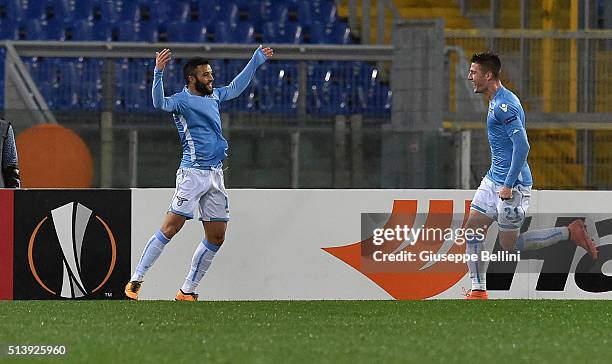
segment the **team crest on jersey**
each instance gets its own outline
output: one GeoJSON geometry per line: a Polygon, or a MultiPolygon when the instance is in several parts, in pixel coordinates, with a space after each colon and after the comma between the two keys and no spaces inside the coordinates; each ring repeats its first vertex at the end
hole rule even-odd
{"type": "Polygon", "coordinates": [[[507,104],[503,104],[503,102],[500,106],[501,109],[505,112],[507,112],[508,108],[507,104]]]}

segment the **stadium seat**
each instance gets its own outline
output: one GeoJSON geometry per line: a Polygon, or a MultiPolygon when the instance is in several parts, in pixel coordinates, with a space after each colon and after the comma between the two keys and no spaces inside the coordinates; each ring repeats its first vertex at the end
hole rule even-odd
{"type": "Polygon", "coordinates": [[[324,25],[322,23],[318,22],[313,22],[312,26],[310,27],[309,28],[309,43],[316,44],[322,44],[326,43],[326,29],[324,25]]]}
{"type": "Polygon", "coordinates": [[[75,20],[84,19],[93,20],[93,0],[79,0],[74,3],[73,19],[75,20]]]}
{"type": "Polygon", "coordinates": [[[44,30],[44,39],[49,40],[62,41],[66,39],[65,28],[65,23],[61,20],[56,19],[47,21],[47,24],[44,30]]]}
{"type": "Polygon", "coordinates": [[[303,43],[303,39],[302,28],[300,24],[290,22],[283,25],[279,26],[279,31],[280,39],[283,43],[287,43],[296,44],[303,43]]]}
{"type": "Polygon", "coordinates": [[[6,19],[11,20],[17,22],[22,20],[24,16],[25,11],[20,0],[3,0],[0,5],[0,9],[6,19]]]}
{"type": "MultiPolygon", "coordinates": [[[[207,1],[202,1],[198,2],[198,6],[197,11],[199,21],[205,23],[209,26],[213,26],[215,22],[220,21],[226,21],[220,18],[219,13],[221,10],[221,0],[211,0],[207,1]]],[[[230,2],[229,4],[234,4],[230,2]]]]}
{"type": "Polygon", "coordinates": [[[314,7],[315,15],[318,21],[320,21],[324,24],[328,26],[334,24],[336,21],[336,15],[337,11],[336,6],[333,2],[327,1],[321,1],[314,7]]]}
{"type": "Polygon", "coordinates": [[[27,8],[26,15],[28,19],[35,19],[44,20],[47,18],[46,13],[46,0],[39,0],[35,1],[27,1],[27,8]]]}
{"type": "Polygon", "coordinates": [[[235,43],[254,43],[254,29],[253,25],[249,22],[240,22],[234,27],[232,27],[233,41],[235,43]]]}
{"type": "Polygon", "coordinates": [[[113,28],[113,40],[125,42],[133,42],[138,41],[137,34],[137,28],[140,24],[127,21],[123,21],[113,28]]]}
{"type": "Polygon", "coordinates": [[[310,27],[314,22],[311,5],[310,1],[302,0],[297,5],[297,19],[300,24],[306,27],[310,27]]]}
{"type": "Polygon", "coordinates": [[[182,0],[184,1],[176,1],[172,3],[159,3],[155,4],[150,7],[150,20],[154,20],[161,24],[163,23],[176,22],[180,22],[185,23],[190,21],[191,7],[190,2],[182,0]]]}
{"type": "Polygon", "coordinates": [[[103,20],[107,22],[113,22],[117,20],[118,16],[116,11],[115,4],[112,0],[99,0],[93,4],[92,15],[95,21],[103,20]]]}
{"type": "Polygon", "coordinates": [[[137,22],[141,20],[140,7],[137,1],[129,0],[123,0],[120,7],[118,7],[117,12],[119,14],[119,21],[128,21],[137,22]]]}
{"type": "Polygon", "coordinates": [[[20,25],[19,30],[19,40],[37,40],[44,39],[45,34],[44,34],[41,20],[37,19],[30,19],[20,25]]]}
{"type": "Polygon", "coordinates": [[[157,22],[153,20],[148,20],[150,21],[145,21],[141,22],[138,26],[136,35],[138,40],[151,43],[155,43],[159,41],[159,31],[157,22]]]}
{"type": "Polygon", "coordinates": [[[184,23],[178,22],[172,22],[167,24],[166,29],[167,38],[168,42],[189,42],[186,32],[187,27],[184,23]]]}
{"type": "Polygon", "coordinates": [[[267,22],[263,24],[262,31],[262,41],[266,43],[279,43],[277,40],[277,27],[276,23],[272,22],[267,22]]]}
{"type": "Polygon", "coordinates": [[[193,42],[201,43],[205,43],[208,42],[208,29],[206,25],[194,23],[194,26],[188,28],[188,32],[187,34],[192,38],[188,38],[188,41],[193,42]]]}
{"type": "Polygon", "coordinates": [[[247,11],[249,21],[253,23],[256,28],[261,28],[260,27],[264,22],[264,18],[269,10],[268,11],[269,3],[266,1],[250,1],[248,7],[248,13],[247,11]]]}
{"type": "Polygon", "coordinates": [[[235,3],[231,2],[223,2],[223,4],[219,5],[218,9],[216,13],[216,21],[220,21],[232,25],[236,24],[238,21],[238,7],[235,3]]]}
{"type": "Polygon", "coordinates": [[[111,41],[112,39],[112,32],[113,34],[112,28],[109,23],[101,22],[97,22],[93,24],[92,40],[95,41],[111,41]]]}
{"type": "Polygon", "coordinates": [[[67,22],[73,20],[73,11],[72,11],[68,0],[59,0],[57,1],[47,1],[45,11],[47,16],[47,20],[57,20],[67,22]]]}
{"type": "Polygon", "coordinates": [[[227,23],[223,22],[217,22],[214,26],[214,41],[217,43],[231,43],[232,38],[230,26],[227,23]]]}
{"type": "Polygon", "coordinates": [[[79,41],[84,41],[93,40],[93,25],[90,21],[86,20],[79,20],[68,26],[66,30],[66,36],[68,40],[79,41]]]}
{"type": "Polygon", "coordinates": [[[327,30],[327,43],[342,44],[351,44],[352,42],[350,35],[350,29],[346,23],[340,22],[336,22],[331,28],[327,30]]]}
{"type": "Polygon", "coordinates": [[[281,3],[274,3],[269,10],[264,14],[263,19],[264,21],[273,22],[277,24],[283,24],[288,21],[288,5],[281,3]]]}
{"type": "Polygon", "coordinates": [[[8,19],[0,19],[0,39],[5,40],[17,40],[19,36],[19,27],[17,23],[12,20],[8,19]]]}

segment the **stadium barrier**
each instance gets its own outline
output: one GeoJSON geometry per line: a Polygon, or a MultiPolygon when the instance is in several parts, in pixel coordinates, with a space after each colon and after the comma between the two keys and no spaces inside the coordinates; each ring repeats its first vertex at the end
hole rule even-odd
{"type": "MultiPolygon", "coordinates": [[[[362,257],[367,236],[363,232],[362,213],[386,213],[390,216],[419,213],[426,217],[425,226],[436,213],[462,215],[474,192],[467,190],[262,190],[234,189],[229,191],[231,216],[225,243],[200,287],[201,298],[205,300],[310,300],[446,299],[461,298],[462,287],[470,287],[466,264],[457,264],[453,270],[441,270],[442,263],[395,271],[373,271],[367,269],[362,257]]],[[[158,229],[173,193],[172,189],[128,189],[120,190],[0,190],[0,299],[54,299],[69,298],[121,299],[124,284],[129,278],[151,233],[158,229]]],[[[546,214],[552,227],[572,218],[585,218],[589,231],[599,245],[599,260],[593,262],[582,250],[567,242],[561,242],[540,255],[526,257],[506,270],[498,263],[489,263],[488,284],[492,298],[567,299],[612,299],[612,281],[610,277],[612,214],[609,209],[610,192],[539,191],[533,190],[529,217],[546,214]],[[567,253],[560,259],[554,253],[559,249],[567,253]]],[[[143,299],[172,299],[187,273],[195,245],[203,238],[201,223],[188,222],[180,233],[175,237],[147,276],[141,295],[143,299]]],[[[488,232],[486,244],[490,251],[494,246],[497,230],[495,223],[488,232]]]]}

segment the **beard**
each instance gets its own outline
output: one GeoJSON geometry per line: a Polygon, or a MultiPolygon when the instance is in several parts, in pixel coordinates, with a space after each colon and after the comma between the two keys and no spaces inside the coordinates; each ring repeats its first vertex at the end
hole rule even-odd
{"type": "Polygon", "coordinates": [[[212,88],[210,89],[206,86],[208,85],[204,83],[199,81],[196,81],[195,87],[197,91],[203,94],[204,95],[211,95],[213,92],[212,88]]]}

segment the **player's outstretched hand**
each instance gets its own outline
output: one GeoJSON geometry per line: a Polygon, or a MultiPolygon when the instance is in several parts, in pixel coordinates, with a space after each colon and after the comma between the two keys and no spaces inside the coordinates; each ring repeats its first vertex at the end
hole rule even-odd
{"type": "Polygon", "coordinates": [[[264,47],[260,45],[259,47],[262,51],[266,57],[267,58],[269,58],[273,56],[273,52],[274,53],[272,48],[266,47],[264,49],[264,47]]]}
{"type": "Polygon", "coordinates": [[[171,51],[168,49],[164,49],[160,52],[156,52],[156,68],[162,72],[164,68],[171,58],[171,51]]]}

